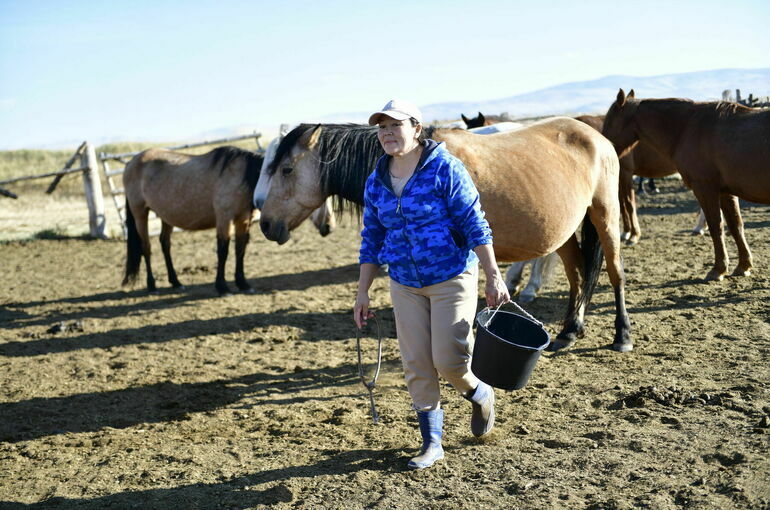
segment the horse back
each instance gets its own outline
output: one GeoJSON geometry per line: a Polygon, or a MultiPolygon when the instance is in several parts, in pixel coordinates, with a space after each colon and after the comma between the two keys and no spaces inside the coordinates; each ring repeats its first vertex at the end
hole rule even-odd
{"type": "Polygon", "coordinates": [[[217,225],[217,218],[244,217],[251,214],[251,191],[244,179],[244,163],[239,160],[229,160],[226,165],[217,164],[215,151],[196,156],[160,149],[151,149],[139,154],[130,162],[124,174],[124,184],[129,202],[151,209],[166,223],[188,230],[196,230],[212,228],[217,225]]]}
{"type": "Polygon", "coordinates": [[[544,255],[564,244],[574,233],[590,207],[600,202],[617,209],[618,163],[614,148],[597,130],[571,118],[559,117],[545,120],[515,131],[488,135],[477,135],[461,131],[437,130],[433,135],[437,140],[446,142],[448,150],[462,161],[472,177],[481,196],[481,202],[496,238],[502,242],[494,249],[503,260],[519,260],[544,255]]]}

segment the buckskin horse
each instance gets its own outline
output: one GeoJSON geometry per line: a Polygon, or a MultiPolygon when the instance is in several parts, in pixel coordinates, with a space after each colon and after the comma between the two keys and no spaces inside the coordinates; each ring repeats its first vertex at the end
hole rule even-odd
{"type": "Polygon", "coordinates": [[[728,262],[720,216],[720,209],[737,246],[739,262],[732,274],[736,276],[749,275],[752,267],[751,253],[745,239],[738,198],[770,205],[770,109],[756,109],[729,102],[695,102],[685,99],[636,99],[632,89],[627,96],[621,88],[605,119],[603,134],[613,142],[620,157],[642,140],[675,163],[685,183],[694,193],[704,212],[714,247],[715,257],[714,266],[707,272],[706,281],[721,280],[727,272],[728,262]]]}
{"type": "MultiPolygon", "coordinates": [[[[625,302],[625,280],[620,254],[618,188],[618,159],[611,144],[595,130],[572,118],[552,118],[515,131],[481,136],[462,130],[428,129],[428,136],[446,144],[447,148],[464,163],[475,183],[495,239],[495,253],[499,261],[529,260],[557,251],[563,262],[570,285],[568,310],[560,332],[553,344],[554,349],[569,347],[584,334],[584,313],[599,276],[604,255],[615,296],[615,332],[612,348],[623,353],[633,348],[625,302]],[[575,233],[583,222],[581,243],[575,233]]],[[[282,244],[288,240],[293,229],[329,196],[336,196],[338,206],[344,207],[344,200],[351,201],[358,210],[362,208],[365,182],[382,150],[377,140],[375,127],[348,125],[302,124],[286,135],[271,166],[260,178],[257,202],[262,212],[260,225],[267,238],[282,244]]]]}
{"type": "MultiPolygon", "coordinates": [[[[151,249],[148,228],[148,215],[150,210],[154,211],[162,222],[160,242],[166,265],[169,283],[175,288],[182,288],[173,265],[170,251],[173,228],[178,227],[187,230],[199,230],[216,228],[217,248],[217,270],[215,287],[221,296],[230,293],[224,274],[231,234],[234,229],[236,254],[235,283],[239,290],[249,293],[253,291],[244,275],[243,259],[249,238],[249,228],[255,213],[252,203],[252,194],[259,177],[263,158],[255,153],[230,146],[217,148],[203,155],[192,155],[161,149],[149,149],[138,154],[127,164],[123,177],[126,200],[127,253],[123,286],[136,280],[143,257],[146,265],[148,292],[157,291],[151,265],[151,249]]],[[[321,233],[328,233],[331,210],[315,212],[313,221],[321,233]]]]}

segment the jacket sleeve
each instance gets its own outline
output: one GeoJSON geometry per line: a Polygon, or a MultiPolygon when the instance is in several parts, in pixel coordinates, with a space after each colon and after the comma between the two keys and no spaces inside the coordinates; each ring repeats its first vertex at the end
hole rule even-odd
{"type": "Polygon", "coordinates": [[[380,221],[377,212],[377,208],[372,199],[372,195],[374,183],[373,176],[366,183],[364,195],[363,229],[361,233],[362,240],[359,255],[359,264],[370,263],[380,265],[378,256],[385,238],[386,230],[380,221]]]}
{"type": "Polygon", "coordinates": [[[454,224],[461,232],[465,238],[467,246],[472,249],[480,245],[492,244],[492,231],[481,208],[478,192],[469,174],[460,160],[456,158],[451,158],[448,163],[445,194],[448,210],[454,224]]]}

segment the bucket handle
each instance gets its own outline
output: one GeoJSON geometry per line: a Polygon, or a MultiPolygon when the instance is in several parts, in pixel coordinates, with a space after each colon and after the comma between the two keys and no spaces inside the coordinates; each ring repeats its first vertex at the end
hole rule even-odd
{"type": "MultiPolygon", "coordinates": [[[[514,301],[508,301],[511,303],[527,318],[531,320],[542,328],[544,324],[538,320],[533,316],[526,311],[519,305],[514,301]]],[[[485,329],[490,324],[494,317],[497,312],[504,303],[500,303],[483,326],[485,329]]],[[[488,305],[482,312],[491,309],[488,305]]]]}

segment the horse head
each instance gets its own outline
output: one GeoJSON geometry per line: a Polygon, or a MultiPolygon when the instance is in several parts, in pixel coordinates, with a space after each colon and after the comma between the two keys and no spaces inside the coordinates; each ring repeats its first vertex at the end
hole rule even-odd
{"type": "Polygon", "coordinates": [[[486,119],[484,115],[479,111],[477,117],[469,119],[463,114],[461,114],[461,119],[465,122],[468,129],[479,127],[486,125],[486,119]]]}
{"type": "Polygon", "coordinates": [[[321,189],[319,170],[320,158],[314,153],[322,128],[318,125],[302,124],[291,131],[280,141],[274,157],[260,177],[255,194],[255,203],[261,210],[260,226],[267,239],[283,244],[289,240],[291,231],[323,204],[327,197],[321,189]]]}
{"type": "Polygon", "coordinates": [[[630,151],[639,141],[639,135],[634,118],[640,101],[636,99],[633,88],[626,96],[622,88],[620,89],[615,101],[610,107],[605,117],[602,132],[603,135],[612,142],[615,147],[618,157],[622,157],[630,151]]]}
{"type": "Polygon", "coordinates": [[[327,197],[322,206],[313,211],[310,218],[314,225],[318,230],[321,236],[324,237],[331,233],[336,227],[336,217],[334,213],[332,197],[327,197]]]}

